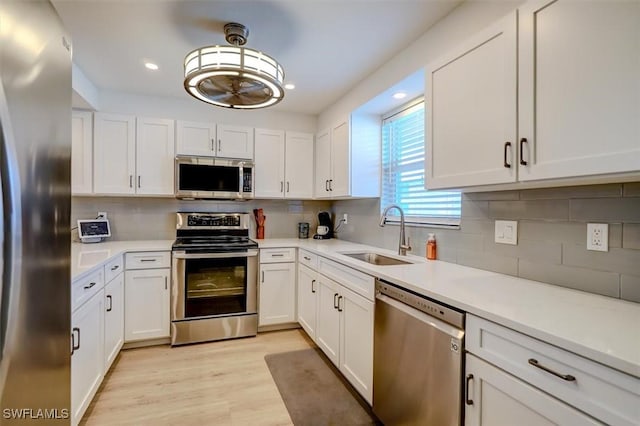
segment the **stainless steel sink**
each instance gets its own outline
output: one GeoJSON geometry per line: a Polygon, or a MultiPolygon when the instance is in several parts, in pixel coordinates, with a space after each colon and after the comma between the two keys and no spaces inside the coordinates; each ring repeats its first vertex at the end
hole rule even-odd
{"type": "Polygon", "coordinates": [[[362,261],[372,264],[381,266],[388,265],[392,265],[411,264],[412,262],[402,260],[394,258],[371,252],[361,252],[359,253],[340,253],[346,256],[362,261]]]}

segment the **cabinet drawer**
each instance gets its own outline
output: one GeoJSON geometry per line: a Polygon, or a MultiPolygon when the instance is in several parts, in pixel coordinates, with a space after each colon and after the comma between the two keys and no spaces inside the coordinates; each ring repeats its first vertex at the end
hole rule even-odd
{"type": "Polygon", "coordinates": [[[374,290],[375,286],[374,277],[363,273],[349,267],[320,256],[318,256],[318,271],[326,276],[335,280],[344,286],[372,301],[375,297],[374,290]]]}
{"type": "Polygon", "coordinates": [[[260,249],[260,263],[267,263],[290,262],[295,262],[295,248],[271,248],[269,249],[260,249]]]}
{"type": "Polygon", "coordinates": [[[72,307],[72,311],[74,311],[82,305],[101,289],[104,287],[104,268],[101,267],[91,274],[81,279],[74,281],[72,285],[72,293],[71,291],[72,298],[71,303],[72,307]]]}
{"type": "Polygon", "coordinates": [[[466,350],[525,381],[608,424],[627,425],[635,425],[640,417],[640,380],[631,376],[567,351],[486,320],[468,314],[466,332],[466,350]]]}
{"type": "Polygon", "coordinates": [[[120,255],[106,263],[104,268],[105,278],[105,283],[109,282],[124,270],[123,256],[120,255]]]}
{"type": "Polygon", "coordinates": [[[318,256],[312,253],[305,250],[300,249],[298,255],[298,262],[311,268],[315,270],[318,268],[318,256]]]}
{"type": "Polygon", "coordinates": [[[171,253],[167,251],[165,252],[139,252],[127,253],[125,259],[126,270],[141,269],[169,268],[171,264],[171,253]]]}

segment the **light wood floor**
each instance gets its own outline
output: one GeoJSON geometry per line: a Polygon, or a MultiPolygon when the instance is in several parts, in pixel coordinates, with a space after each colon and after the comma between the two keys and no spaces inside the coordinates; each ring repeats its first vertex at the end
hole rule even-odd
{"type": "Polygon", "coordinates": [[[310,348],[313,344],[300,329],[285,331],[262,333],[256,337],[177,347],[160,346],[122,351],[86,413],[81,424],[91,425],[292,425],[291,420],[264,360],[266,354],[310,348]]]}

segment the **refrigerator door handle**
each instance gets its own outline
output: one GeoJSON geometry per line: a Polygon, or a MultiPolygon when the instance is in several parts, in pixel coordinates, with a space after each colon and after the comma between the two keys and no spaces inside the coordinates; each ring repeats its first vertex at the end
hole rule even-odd
{"type": "Polygon", "coordinates": [[[0,239],[0,362],[4,353],[5,343],[13,338],[14,331],[11,325],[16,321],[20,289],[20,269],[14,261],[15,253],[20,253],[22,248],[20,233],[22,219],[21,204],[15,200],[19,200],[21,191],[17,164],[16,145],[10,120],[7,100],[3,84],[0,84],[0,239]]]}

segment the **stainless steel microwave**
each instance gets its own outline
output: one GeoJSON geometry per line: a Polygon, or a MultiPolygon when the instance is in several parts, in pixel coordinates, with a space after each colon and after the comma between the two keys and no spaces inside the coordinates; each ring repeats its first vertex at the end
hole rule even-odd
{"type": "Polygon", "coordinates": [[[254,198],[254,164],[252,160],[236,159],[226,159],[211,157],[177,156],[175,164],[175,198],[200,199],[246,200],[254,198]]]}

